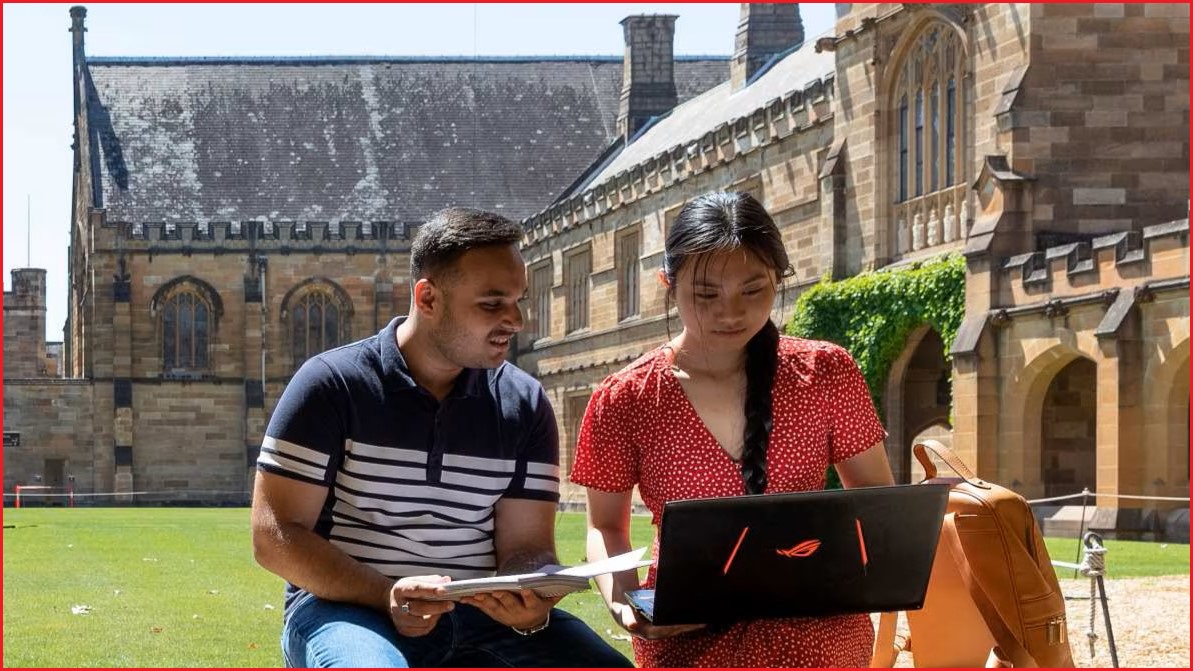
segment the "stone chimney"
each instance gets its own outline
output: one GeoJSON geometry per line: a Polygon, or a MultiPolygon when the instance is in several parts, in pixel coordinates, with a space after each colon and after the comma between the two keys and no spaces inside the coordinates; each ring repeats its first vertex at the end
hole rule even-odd
{"type": "Polygon", "coordinates": [[[733,91],[739,90],[775,55],[802,44],[805,37],[798,3],[742,3],[735,43],[735,51],[731,65],[731,86],[733,91]]]}
{"type": "Polygon", "coordinates": [[[678,103],[674,77],[673,39],[676,15],[638,15],[628,17],[620,22],[623,27],[626,47],[623,65],[623,83],[617,121],[617,133],[628,141],[650,118],[671,110],[678,103]]]}

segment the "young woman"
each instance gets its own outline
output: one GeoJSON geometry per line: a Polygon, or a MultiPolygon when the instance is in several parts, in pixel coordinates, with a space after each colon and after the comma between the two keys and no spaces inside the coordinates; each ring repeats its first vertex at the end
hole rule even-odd
{"type": "MultiPolygon", "coordinates": [[[[780,281],[791,267],[777,227],[760,203],[745,193],[709,193],[688,203],[678,215],[667,238],[661,278],[684,326],[676,337],[605,380],[590,399],[581,428],[571,480],[588,488],[588,560],[596,560],[630,550],[629,525],[632,489],[636,484],[657,525],[665,502],[677,499],[823,489],[827,466],[834,465],[845,487],[894,484],[882,442],[885,437],[859,369],[845,349],[829,343],[781,337],[770,316],[780,281]]],[[[698,626],[656,627],[636,618],[623,593],[639,587],[634,571],[597,578],[598,586],[615,621],[632,635],[637,664],[644,667],[705,667],[868,666],[874,636],[870,618],[864,614],[817,618],[775,618],[709,628],[698,626]]],[[[645,587],[654,587],[657,564],[648,570],[645,587]]]]}

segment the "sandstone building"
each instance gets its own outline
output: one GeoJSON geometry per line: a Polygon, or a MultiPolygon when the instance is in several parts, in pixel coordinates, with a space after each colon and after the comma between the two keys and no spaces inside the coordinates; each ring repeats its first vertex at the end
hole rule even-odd
{"type": "Polygon", "coordinates": [[[1115,498],[1109,495],[1188,497],[1188,16],[1186,6],[1111,4],[839,5],[835,36],[805,42],[795,5],[744,5],[729,80],[638,129],[626,128],[627,145],[589,171],[585,179],[528,220],[525,246],[532,295],[531,320],[517,361],[549,387],[569,446],[594,383],[668,337],[668,324],[658,275],[666,229],[686,198],[714,188],[746,190],[761,198],[782,229],[796,271],[776,316],[788,319],[794,296],[823,277],[838,279],[955,253],[967,259],[966,318],[955,342],[947,343],[927,325],[912,334],[890,373],[882,410],[891,437],[886,444],[899,481],[913,478],[908,448],[918,434],[950,438],[955,449],[981,473],[1035,498],[1095,490],[1100,507],[1135,509],[1126,524],[1144,524],[1147,510],[1188,504],[1115,498]]]}
{"type": "Polygon", "coordinates": [[[407,307],[406,248],[421,217],[447,203],[473,204],[524,218],[529,284],[528,321],[513,358],[546,385],[560,422],[567,469],[578,421],[595,384],[674,332],[657,279],[666,228],[687,198],[715,188],[747,190],[761,198],[782,229],[795,268],[775,317],[786,320],[799,293],[824,277],[840,279],[959,253],[966,259],[966,317],[953,343],[926,326],[911,334],[882,394],[890,457],[900,481],[915,477],[906,449],[917,435],[940,435],[984,475],[1035,498],[1092,490],[1118,525],[1157,525],[1172,503],[1117,496],[1188,497],[1188,382],[1189,16],[1185,4],[904,4],[840,3],[833,35],[808,40],[795,5],[743,4],[732,59],[681,59],[672,56],[675,16],[628,17],[625,59],[335,59],[88,59],[83,51],[81,7],[74,16],[77,138],[70,311],[58,379],[46,379],[54,358],[34,342],[39,275],[26,269],[15,296],[5,295],[5,432],[21,431],[20,447],[5,448],[5,489],[60,460],[86,489],[247,492],[248,470],[270,409],[297,363],[319,349],[367,334],[407,307]]]}
{"type": "Polygon", "coordinates": [[[431,212],[449,205],[479,206],[521,220],[561,191],[614,141],[619,118],[652,116],[711,87],[728,75],[728,57],[672,57],[670,37],[641,31],[631,18],[625,28],[641,44],[654,45],[675,81],[665,99],[622,97],[622,58],[96,58],[87,56],[84,43],[86,8],[71,8],[74,62],[74,173],[68,310],[59,378],[46,364],[44,270],[16,270],[12,293],[5,294],[5,493],[18,484],[74,485],[78,492],[153,492],[156,500],[247,501],[252,469],[269,413],[290,375],[310,354],[375,332],[409,304],[408,248],[416,228],[431,212]]]}

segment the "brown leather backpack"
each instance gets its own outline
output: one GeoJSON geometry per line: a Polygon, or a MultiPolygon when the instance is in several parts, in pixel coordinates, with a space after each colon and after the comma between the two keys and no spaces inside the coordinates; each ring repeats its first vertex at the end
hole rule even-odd
{"type": "Polygon", "coordinates": [[[1067,638],[1065,603],[1035,518],[1023,496],[978,478],[953,452],[935,440],[925,440],[913,447],[913,454],[926,470],[925,482],[953,482],[923,609],[906,612],[911,637],[896,641],[897,613],[882,613],[871,667],[891,667],[900,651],[911,651],[915,667],[1073,667],[1073,662],[1067,638]],[[940,478],[926,451],[932,451],[957,473],[960,478],[940,478]]]}

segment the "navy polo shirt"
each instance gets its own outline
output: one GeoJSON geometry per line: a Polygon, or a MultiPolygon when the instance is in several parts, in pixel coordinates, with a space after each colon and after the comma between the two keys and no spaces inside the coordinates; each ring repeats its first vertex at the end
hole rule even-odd
{"type": "Polygon", "coordinates": [[[392,578],[440,573],[458,579],[491,576],[496,568],[493,542],[495,505],[502,497],[556,502],[559,497],[558,436],[554,413],[539,381],[507,362],[494,369],[464,369],[442,403],[414,381],[396,342],[396,327],[406,319],[400,316],[372,337],[316,355],[304,363],[283,392],[266,431],[257,465],[259,470],[328,487],[328,495],[314,531],[353,557],[392,578]]]}

